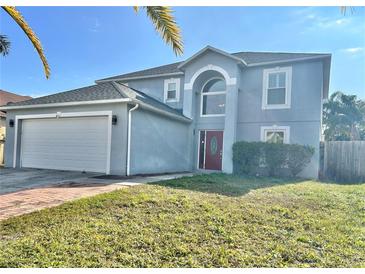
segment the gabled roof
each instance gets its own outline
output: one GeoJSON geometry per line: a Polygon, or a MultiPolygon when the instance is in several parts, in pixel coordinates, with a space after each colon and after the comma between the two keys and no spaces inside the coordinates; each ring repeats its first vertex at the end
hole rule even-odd
{"type": "Polygon", "coordinates": [[[50,104],[71,102],[92,101],[96,100],[117,99],[123,98],[119,91],[110,83],[101,83],[103,84],[98,84],[67,91],[36,98],[26,101],[8,104],[7,106],[23,106],[27,105],[50,104]]]}
{"type": "Polygon", "coordinates": [[[72,104],[88,104],[120,102],[132,102],[141,104],[141,106],[164,114],[168,114],[185,121],[190,121],[190,119],[184,116],[181,111],[175,109],[137,90],[131,88],[125,85],[114,82],[107,82],[98,84],[67,91],[20,102],[9,104],[0,108],[4,110],[23,108],[50,107],[72,104]]]}
{"type": "Polygon", "coordinates": [[[150,76],[155,77],[153,76],[160,75],[177,75],[181,74],[182,76],[183,72],[182,71],[178,69],[178,65],[182,63],[183,62],[177,62],[170,64],[161,66],[143,70],[129,73],[111,77],[98,80],[96,82],[114,81],[121,80],[127,80],[134,79],[147,78],[150,76]]]}
{"type": "MultiPolygon", "coordinates": [[[[33,98],[29,96],[24,96],[9,92],[8,91],[0,90],[0,106],[3,105],[7,105],[8,103],[15,102],[23,101],[33,98]]],[[[1,111],[0,112],[0,117],[5,117],[5,113],[1,111]]]]}
{"type": "Polygon", "coordinates": [[[234,55],[213,47],[211,46],[207,46],[189,58],[185,61],[178,65],[178,68],[181,69],[189,63],[195,59],[199,56],[203,54],[208,51],[212,51],[219,54],[227,57],[245,65],[246,65],[246,62],[241,58],[234,55]]]}
{"type": "Polygon", "coordinates": [[[113,83],[118,87],[118,88],[126,97],[136,101],[140,101],[141,102],[149,105],[156,108],[170,113],[173,114],[186,117],[182,115],[182,111],[173,108],[161,102],[146,94],[142,92],[127,86],[123,84],[120,84],[116,82],[113,83]]]}
{"type": "Polygon", "coordinates": [[[107,78],[102,79],[95,81],[98,83],[110,81],[126,81],[136,79],[140,79],[157,77],[179,75],[184,75],[182,68],[187,64],[208,50],[221,54],[238,62],[247,67],[282,63],[309,60],[313,59],[330,58],[332,54],[322,53],[300,53],[278,52],[244,52],[228,53],[219,49],[209,46],[207,46],[191,57],[184,61],[151,68],[107,78]]]}
{"type": "Polygon", "coordinates": [[[235,56],[241,58],[245,61],[248,66],[259,65],[268,64],[266,63],[283,62],[294,61],[305,60],[313,58],[322,58],[330,56],[330,54],[314,53],[294,53],[274,52],[239,52],[231,54],[235,56]]]}

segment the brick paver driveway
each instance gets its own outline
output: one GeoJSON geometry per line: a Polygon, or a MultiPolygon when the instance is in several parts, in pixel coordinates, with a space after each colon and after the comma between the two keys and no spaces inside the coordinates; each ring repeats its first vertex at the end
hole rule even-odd
{"type": "Polygon", "coordinates": [[[17,192],[4,194],[0,195],[0,220],[15,216],[20,215],[42,209],[59,205],[65,202],[106,192],[121,188],[126,186],[119,184],[111,184],[107,185],[101,184],[91,184],[87,185],[82,183],[78,185],[65,183],[57,186],[41,187],[39,188],[22,190],[17,192]]]}
{"type": "Polygon", "coordinates": [[[46,208],[56,206],[65,202],[106,192],[143,183],[172,179],[192,175],[187,173],[131,178],[121,180],[117,178],[111,179],[100,179],[92,178],[97,174],[85,174],[73,172],[27,169],[0,169],[0,220],[46,208]]]}

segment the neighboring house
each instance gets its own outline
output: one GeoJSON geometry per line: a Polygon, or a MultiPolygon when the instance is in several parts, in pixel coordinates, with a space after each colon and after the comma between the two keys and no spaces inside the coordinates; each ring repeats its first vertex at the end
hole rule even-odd
{"type": "Polygon", "coordinates": [[[209,46],[185,61],[99,80],[94,85],[9,105],[1,109],[8,111],[8,117],[15,125],[7,128],[7,135],[5,164],[9,167],[26,167],[91,171],[122,175],[200,170],[216,170],[231,173],[233,168],[232,159],[232,145],[237,141],[271,141],[312,145],[316,150],[311,162],[302,173],[302,176],[316,178],[318,174],[322,110],[322,102],[328,95],[331,54],[255,52],[240,52],[231,54],[209,46]]]}
{"type": "MultiPolygon", "coordinates": [[[[4,147],[6,131],[6,112],[0,110],[0,165],[4,165],[4,147]]],[[[31,99],[33,97],[19,95],[9,92],[2,90],[0,90],[0,106],[5,105],[12,102],[17,102],[31,99]]]]}

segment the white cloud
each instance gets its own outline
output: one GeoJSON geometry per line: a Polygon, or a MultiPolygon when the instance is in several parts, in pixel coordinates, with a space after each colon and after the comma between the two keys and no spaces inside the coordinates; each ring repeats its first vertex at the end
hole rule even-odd
{"type": "Polygon", "coordinates": [[[99,32],[99,29],[101,25],[98,18],[95,18],[95,20],[93,25],[90,29],[89,27],[89,31],[94,32],[99,32]]]}
{"type": "Polygon", "coordinates": [[[344,18],[335,20],[327,18],[323,17],[325,18],[317,18],[314,23],[316,27],[318,27],[324,29],[340,27],[347,25],[349,22],[350,24],[350,19],[348,18],[344,18]]]}
{"type": "Polygon", "coordinates": [[[365,49],[362,47],[354,47],[352,48],[348,48],[342,49],[342,51],[350,54],[355,54],[363,51],[365,49]]]}
{"type": "Polygon", "coordinates": [[[339,16],[329,17],[322,13],[318,9],[311,7],[313,8],[306,8],[295,10],[292,14],[296,23],[306,25],[305,32],[309,31],[328,30],[341,28],[348,27],[348,25],[353,23],[353,18],[348,17],[344,17],[338,12],[339,16]]]}
{"type": "Polygon", "coordinates": [[[314,14],[309,14],[305,17],[308,19],[315,19],[316,17],[316,15],[314,14]]]}
{"type": "Polygon", "coordinates": [[[345,24],[350,20],[344,18],[343,19],[339,19],[334,22],[338,25],[345,24]]]}

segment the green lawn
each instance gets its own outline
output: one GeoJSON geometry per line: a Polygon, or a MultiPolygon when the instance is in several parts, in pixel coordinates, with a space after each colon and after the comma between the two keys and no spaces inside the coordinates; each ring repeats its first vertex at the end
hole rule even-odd
{"type": "Polygon", "coordinates": [[[306,181],[287,181],[275,179],[264,179],[246,178],[223,175],[204,175],[162,182],[158,184],[132,187],[97,196],[68,203],[58,207],[6,220],[0,223],[0,267],[283,267],[287,266],[302,267],[365,267],[365,184],[344,185],[306,181]]]}

